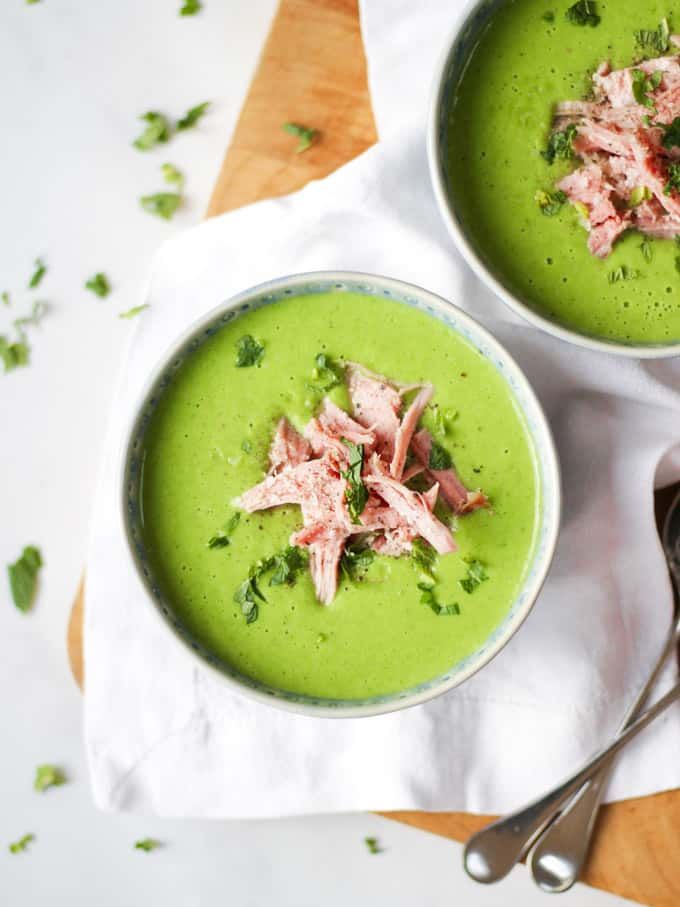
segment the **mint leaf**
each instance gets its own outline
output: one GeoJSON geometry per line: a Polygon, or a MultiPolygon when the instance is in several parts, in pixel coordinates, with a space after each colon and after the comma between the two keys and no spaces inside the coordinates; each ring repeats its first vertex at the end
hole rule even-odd
{"type": "Polygon", "coordinates": [[[655,107],[654,100],[650,95],[660,86],[663,76],[662,71],[657,71],[648,77],[643,70],[638,69],[633,69],[631,73],[632,81],[632,92],[637,103],[654,111],[655,107]]]}
{"type": "Polygon", "coordinates": [[[368,569],[375,559],[375,551],[367,545],[365,540],[359,540],[346,546],[340,562],[340,568],[343,574],[352,582],[359,582],[363,580],[368,569]]]}
{"type": "Polygon", "coordinates": [[[149,304],[142,304],[137,306],[133,307],[126,311],[119,313],[119,318],[126,319],[130,319],[137,316],[143,311],[149,307],[149,304]]]}
{"type": "Polygon", "coordinates": [[[575,124],[571,124],[563,131],[553,132],[550,136],[546,150],[540,153],[551,166],[556,159],[570,160],[574,155],[573,142],[577,134],[577,128],[575,124]]]}
{"type": "Polygon", "coordinates": [[[11,593],[15,606],[22,612],[28,611],[34,599],[37,585],[37,578],[39,569],[42,565],[42,558],[39,550],[36,546],[29,545],[24,548],[20,557],[12,564],[7,566],[11,593]]]}
{"type": "Polygon", "coordinates": [[[227,547],[230,543],[230,537],[238,525],[241,514],[236,511],[223,528],[218,531],[208,540],[207,547],[211,549],[227,547]]]}
{"type": "MultiPolygon", "coordinates": [[[[15,842],[10,844],[8,848],[11,853],[15,854],[26,851],[29,844],[35,840],[35,835],[31,833],[25,835],[15,842]]],[[[35,0],[27,0],[27,2],[35,2],[35,0]]]]}
{"type": "Polygon", "coordinates": [[[450,454],[443,446],[433,439],[431,445],[428,461],[428,468],[434,471],[443,471],[452,468],[452,459],[450,454]]]}
{"type": "Polygon", "coordinates": [[[25,342],[21,341],[12,343],[4,336],[0,335],[0,358],[3,363],[5,373],[10,371],[17,367],[28,364],[29,354],[29,347],[25,342]]]}
{"type": "Polygon", "coordinates": [[[465,561],[468,566],[467,571],[467,575],[464,579],[459,580],[459,584],[467,594],[471,594],[480,584],[488,579],[488,575],[483,565],[479,560],[466,558],[465,561]]]}
{"type": "Polygon", "coordinates": [[[34,783],[34,789],[39,792],[43,792],[51,787],[64,785],[67,780],[62,770],[53,765],[45,764],[37,767],[34,783]]]}
{"type": "Polygon", "coordinates": [[[567,197],[565,193],[560,190],[550,191],[546,191],[538,190],[535,194],[535,200],[539,206],[543,214],[547,216],[552,216],[556,215],[567,201],[567,197]]]}
{"type": "Polygon", "coordinates": [[[349,483],[345,491],[345,499],[347,503],[349,515],[353,523],[360,524],[359,518],[365,507],[368,497],[368,491],[362,480],[363,459],[364,451],[363,445],[357,445],[342,437],[343,443],[347,446],[349,453],[349,468],[345,471],[341,471],[341,476],[349,483]]]}
{"type": "Polygon", "coordinates": [[[454,603],[447,605],[441,605],[437,599],[433,583],[422,582],[417,584],[418,589],[420,589],[422,594],[420,599],[421,603],[426,605],[438,616],[451,616],[460,614],[460,608],[458,604],[454,603]]]}
{"type": "Polygon", "coordinates": [[[140,199],[140,203],[143,209],[149,213],[167,220],[171,219],[181,204],[181,196],[176,193],[161,192],[152,195],[144,196],[140,199]]]}
{"type": "Polygon", "coordinates": [[[148,852],[152,851],[162,846],[160,841],[152,838],[146,838],[138,841],[134,843],[134,848],[148,852]]]}
{"type": "Polygon", "coordinates": [[[411,559],[414,566],[431,581],[435,582],[435,567],[437,559],[437,553],[422,537],[418,537],[412,541],[411,554],[411,559]]]}
{"type": "Polygon", "coordinates": [[[600,23],[601,19],[596,10],[596,3],[591,0],[580,0],[566,11],[566,17],[569,22],[581,26],[587,26],[595,27],[600,23]]]}
{"type": "Polygon", "coordinates": [[[32,289],[36,288],[41,282],[47,270],[46,266],[39,257],[35,262],[35,269],[29,281],[28,287],[32,289]]]}
{"type": "Polygon", "coordinates": [[[180,132],[194,127],[206,112],[211,102],[204,102],[188,110],[186,114],[177,123],[177,128],[180,132]]]}
{"type": "Polygon", "coordinates": [[[341,383],[344,379],[344,370],[342,366],[325,353],[319,353],[315,358],[315,365],[312,371],[312,376],[314,384],[314,390],[323,393],[328,391],[341,383]]]}
{"type": "Polygon", "coordinates": [[[161,169],[165,182],[177,186],[180,191],[183,188],[184,182],[184,176],[175,166],[170,163],[164,163],[161,167],[161,169]]]}
{"type": "Polygon", "coordinates": [[[171,134],[170,125],[167,119],[163,114],[153,111],[148,111],[139,118],[148,124],[142,134],[133,142],[133,146],[139,150],[143,151],[147,151],[159,144],[166,143],[169,141],[171,134]]]}
{"type": "Polygon", "coordinates": [[[250,367],[254,365],[259,365],[264,355],[264,346],[259,343],[249,334],[241,337],[237,344],[237,352],[236,367],[250,367]]]}
{"type": "Polygon", "coordinates": [[[382,848],[380,847],[378,839],[374,837],[364,837],[364,842],[368,849],[370,854],[378,854],[382,852],[382,848]]]}
{"type": "Polygon", "coordinates": [[[85,282],[85,288],[89,290],[99,297],[104,299],[110,292],[110,285],[105,273],[99,272],[85,282]]]}
{"type": "Polygon", "coordinates": [[[200,0],[185,0],[179,12],[179,16],[192,16],[200,12],[202,5],[200,0]]]}
{"type": "Polygon", "coordinates": [[[276,555],[271,558],[271,566],[274,571],[269,582],[269,586],[284,585],[282,584],[293,585],[296,581],[298,572],[305,568],[308,563],[308,557],[307,553],[304,549],[293,546],[288,546],[280,555],[276,555]]]}
{"type": "Polygon", "coordinates": [[[670,125],[664,127],[665,133],[662,142],[663,145],[666,149],[671,150],[675,147],[680,147],[680,117],[676,117],[670,125]]]}
{"type": "Polygon", "coordinates": [[[296,123],[288,122],[282,125],[282,129],[289,134],[296,136],[299,140],[298,145],[296,149],[296,153],[302,153],[310,148],[317,133],[317,130],[296,123]]]}

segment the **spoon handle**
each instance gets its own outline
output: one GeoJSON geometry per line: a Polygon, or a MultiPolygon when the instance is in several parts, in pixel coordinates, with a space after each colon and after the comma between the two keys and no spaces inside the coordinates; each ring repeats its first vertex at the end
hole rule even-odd
{"type": "Polygon", "coordinates": [[[557,810],[615,754],[662,712],[680,697],[680,682],[678,682],[657,702],[646,711],[625,730],[574,774],[551,791],[525,807],[491,824],[470,838],[464,849],[464,866],[467,873],[476,881],[488,883],[502,879],[521,858],[524,853],[550,821],[557,810]]]}
{"type": "MultiPolygon", "coordinates": [[[[615,758],[615,753],[591,777],[590,782],[582,787],[567,806],[540,835],[531,851],[528,861],[534,881],[543,890],[554,893],[567,891],[579,877],[588,852],[597,814],[615,758]]],[[[678,642],[677,626],[673,624],[657,661],[646,682],[626,714],[619,733],[626,729],[640,713],[656,681],[663,666],[678,642]]]]}

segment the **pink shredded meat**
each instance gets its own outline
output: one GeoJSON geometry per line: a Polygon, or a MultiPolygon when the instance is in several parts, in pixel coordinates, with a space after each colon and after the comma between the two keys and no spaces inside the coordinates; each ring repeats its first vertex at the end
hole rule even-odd
{"type": "MultiPolygon", "coordinates": [[[[680,157],[680,146],[665,147],[663,143],[667,128],[680,116],[680,56],[667,55],[613,72],[608,62],[602,63],[593,76],[594,101],[563,101],[555,107],[555,128],[558,132],[571,125],[577,130],[572,145],[574,153],[582,160],[582,166],[556,184],[584,215],[585,224],[590,233],[588,244],[591,254],[606,259],[620,235],[631,228],[654,237],[671,238],[680,235],[680,193],[670,178],[670,169],[680,157]]],[[[677,46],[680,42],[679,36],[671,36],[671,42],[677,46]]]]}
{"type": "Polygon", "coordinates": [[[317,598],[323,604],[331,604],[337,590],[339,566],[346,544],[359,535],[379,554],[397,558],[410,553],[415,538],[422,537],[442,556],[458,550],[450,528],[434,512],[440,496],[460,515],[487,504],[482,492],[468,492],[453,469],[434,472],[427,467],[432,438],[426,430],[417,431],[419,421],[435,390],[431,385],[400,386],[355,364],[347,365],[348,390],[352,404],[352,416],[325,397],[319,413],[306,424],[303,436],[283,417],[277,425],[269,453],[269,471],[262,481],[239,496],[234,505],[250,513],[283,505],[300,506],[303,526],[291,535],[290,544],[308,549],[310,570],[317,598]],[[368,495],[360,514],[349,510],[348,493],[352,487],[349,441],[362,451],[361,482],[368,495]],[[430,483],[424,492],[409,488],[405,483],[422,474],[430,483]],[[415,396],[400,420],[404,394],[416,390],[415,396]]]}

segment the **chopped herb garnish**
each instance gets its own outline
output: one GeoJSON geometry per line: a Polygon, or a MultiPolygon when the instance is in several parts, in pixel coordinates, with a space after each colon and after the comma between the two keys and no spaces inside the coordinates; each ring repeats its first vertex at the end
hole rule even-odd
{"type": "Polygon", "coordinates": [[[620,266],[608,274],[608,282],[612,284],[623,281],[638,279],[641,275],[640,271],[628,268],[625,266],[620,266]]]}
{"type": "Polygon", "coordinates": [[[35,269],[29,281],[28,287],[32,289],[37,287],[41,282],[47,270],[46,266],[42,260],[39,257],[35,262],[35,269]]]}
{"type": "Polygon", "coordinates": [[[66,783],[67,779],[62,770],[53,765],[45,764],[37,767],[34,783],[34,789],[39,792],[44,792],[49,788],[55,786],[60,786],[66,783]]]}
{"type": "Polygon", "coordinates": [[[246,619],[248,625],[256,620],[259,612],[257,600],[266,601],[257,584],[257,577],[253,576],[249,576],[238,588],[234,595],[234,601],[241,605],[241,610],[246,619]]]}
{"type": "Polygon", "coordinates": [[[648,77],[641,69],[634,69],[631,71],[632,83],[632,92],[637,103],[650,109],[655,110],[654,100],[650,95],[660,86],[663,76],[662,71],[657,71],[648,77]]]}
{"type": "Polygon", "coordinates": [[[359,518],[365,507],[368,497],[368,491],[362,480],[363,458],[364,449],[362,444],[357,445],[342,437],[343,443],[347,446],[349,453],[349,468],[345,471],[341,471],[341,475],[348,483],[345,493],[345,499],[347,503],[349,515],[353,523],[360,524],[359,518]]]}
{"type": "Polygon", "coordinates": [[[176,193],[162,192],[146,196],[140,197],[140,204],[145,211],[159,217],[167,220],[171,219],[181,204],[181,196],[176,193]]]}
{"type": "Polygon", "coordinates": [[[48,309],[47,303],[41,300],[35,300],[29,315],[16,318],[13,323],[15,328],[19,331],[20,334],[24,335],[24,329],[29,326],[37,326],[45,315],[48,309]]]}
{"type": "Polygon", "coordinates": [[[541,209],[542,213],[547,216],[552,216],[556,215],[567,201],[567,197],[565,193],[560,190],[550,191],[538,190],[535,195],[535,199],[541,209]]]}
{"type": "Polygon", "coordinates": [[[350,581],[361,581],[364,577],[368,569],[373,562],[375,557],[375,551],[366,544],[365,540],[360,540],[346,546],[340,564],[340,568],[350,581]]]}
{"type": "Polygon", "coordinates": [[[11,853],[14,854],[26,851],[29,844],[35,840],[35,835],[31,833],[25,835],[15,842],[10,844],[8,848],[11,853]]]}
{"type": "Polygon", "coordinates": [[[671,150],[675,147],[680,147],[680,117],[676,117],[670,125],[664,127],[665,129],[665,133],[662,142],[663,145],[666,149],[671,150]]]}
{"type": "Polygon", "coordinates": [[[421,537],[417,537],[412,541],[411,556],[411,560],[415,567],[431,581],[435,582],[435,574],[434,572],[437,559],[437,554],[434,548],[421,537]]]}
{"type": "Polygon", "coordinates": [[[317,130],[296,123],[288,122],[282,125],[282,129],[289,134],[296,136],[299,140],[298,145],[296,149],[296,153],[301,153],[309,149],[313,143],[313,139],[317,133],[317,130]]]}
{"type": "Polygon", "coordinates": [[[148,111],[139,118],[148,124],[143,133],[133,142],[133,146],[139,150],[146,151],[151,149],[159,144],[168,142],[171,134],[170,125],[167,119],[163,114],[153,111],[148,111]]]}
{"type": "Polygon", "coordinates": [[[155,850],[161,846],[161,842],[155,839],[151,838],[146,838],[138,841],[134,843],[134,848],[148,852],[155,850]]]}
{"type": "Polygon", "coordinates": [[[9,372],[15,368],[27,364],[29,356],[29,349],[27,344],[22,341],[10,343],[5,336],[0,335],[0,359],[2,360],[5,372],[9,372]]]}
{"type": "Polygon", "coordinates": [[[667,170],[667,182],[664,188],[664,194],[671,195],[673,191],[680,191],[680,162],[669,162],[667,170]]]}
{"type": "Polygon", "coordinates": [[[452,459],[450,454],[443,446],[433,439],[431,445],[428,461],[428,468],[434,471],[441,471],[450,469],[452,465],[452,459]]]}
{"type": "Polygon", "coordinates": [[[259,589],[258,580],[270,571],[274,571],[269,583],[270,587],[283,584],[294,585],[298,574],[308,563],[308,557],[306,551],[300,548],[289,546],[279,554],[257,561],[250,569],[248,578],[239,586],[234,594],[234,601],[240,605],[247,624],[253,623],[258,617],[259,613],[258,600],[266,602],[266,598],[259,589]]]}
{"type": "Polygon", "coordinates": [[[242,451],[248,454],[252,453],[253,448],[253,444],[247,439],[242,442],[241,447],[242,451]]]}
{"type": "Polygon", "coordinates": [[[344,375],[343,367],[325,353],[319,353],[315,358],[315,365],[312,371],[312,375],[314,383],[314,388],[324,392],[328,391],[342,382],[344,375]]]}
{"type": "Polygon", "coordinates": [[[8,571],[11,593],[15,606],[22,612],[28,611],[34,599],[37,585],[37,578],[39,569],[42,565],[42,558],[38,548],[31,545],[25,547],[21,555],[15,563],[8,565],[8,571]]]}
{"type": "Polygon", "coordinates": [[[680,274],[680,256],[677,256],[675,259],[675,265],[676,269],[680,274]]]}
{"type": "Polygon", "coordinates": [[[198,13],[202,7],[200,0],[185,0],[179,12],[180,16],[192,16],[198,13]]]}
{"type": "Polygon", "coordinates": [[[179,190],[183,189],[184,181],[184,177],[180,170],[170,163],[164,163],[161,167],[162,174],[166,183],[178,186],[179,190]]]}
{"type": "Polygon", "coordinates": [[[282,584],[294,585],[298,573],[307,566],[308,562],[307,552],[303,548],[292,546],[288,546],[281,554],[275,555],[267,561],[268,569],[272,568],[274,571],[269,581],[269,586],[284,585],[282,584]]]}
{"type": "Polygon", "coordinates": [[[642,253],[644,259],[648,262],[652,261],[653,253],[653,248],[650,240],[647,236],[646,238],[644,238],[639,247],[642,253]]]}
{"type": "Polygon", "coordinates": [[[434,583],[420,582],[418,586],[422,593],[420,599],[421,603],[426,605],[438,616],[448,616],[460,614],[460,606],[456,603],[445,605],[441,605],[438,601],[434,589],[434,583]]]}
{"type": "Polygon", "coordinates": [[[451,423],[456,419],[458,415],[457,411],[448,409],[444,411],[439,404],[430,404],[429,410],[432,412],[434,424],[437,431],[444,436],[448,435],[451,423]]]}
{"type": "Polygon", "coordinates": [[[549,10],[544,13],[542,17],[543,21],[550,23],[554,22],[555,18],[555,14],[553,11],[549,10]]]}
{"type": "Polygon", "coordinates": [[[230,543],[230,536],[239,524],[241,513],[236,511],[222,529],[218,530],[208,541],[207,546],[209,549],[227,547],[230,543]]]}
{"type": "Polygon", "coordinates": [[[650,189],[646,186],[637,186],[632,191],[629,200],[629,208],[634,208],[638,206],[643,202],[652,199],[653,195],[650,189]]]}
{"type": "Polygon", "coordinates": [[[4,291],[0,296],[4,305],[9,306],[11,305],[10,295],[8,291],[4,291]]]}
{"type": "Polygon", "coordinates": [[[473,592],[477,586],[488,579],[488,575],[484,567],[481,562],[475,559],[470,559],[466,558],[465,561],[467,565],[467,574],[466,578],[459,580],[459,584],[464,591],[469,594],[473,592]]]}
{"type": "Polygon", "coordinates": [[[637,44],[645,56],[657,56],[666,53],[669,49],[670,28],[667,19],[663,18],[656,30],[643,29],[635,32],[635,39],[637,44]]]}
{"type": "Polygon", "coordinates": [[[378,854],[382,852],[382,848],[381,848],[377,838],[373,837],[364,837],[364,842],[368,849],[370,854],[378,854]]]}
{"type": "Polygon", "coordinates": [[[592,0],[579,0],[566,11],[566,17],[569,22],[581,26],[587,26],[595,27],[600,23],[601,17],[597,14],[596,3],[592,0]]]}
{"type": "Polygon", "coordinates": [[[85,288],[89,290],[99,297],[104,299],[110,292],[110,284],[105,274],[101,272],[98,272],[85,283],[85,288]]]}
{"type": "Polygon", "coordinates": [[[575,124],[571,124],[563,131],[553,132],[550,136],[546,150],[541,152],[542,156],[551,166],[556,159],[570,160],[574,155],[573,143],[578,131],[575,124]]]}
{"type": "Polygon", "coordinates": [[[177,123],[177,129],[180,131],[186,130],[194,127],[206,112],[211,102],[204,102],[191,108],[187,112],[177,123]]]}
{"type": "Polygon", "coordinates": [[[237,351],[236,368],[249,367],[260,364],[264,353],[264,346],[259,343],[249,334],[241,337],[237,344],[237,351]]]}
{"type": "Polygon", "coordinates": [[[140,304],[142,305],[135,306],[123,312],[119,313],[119,318],[126,319],[130,319],[137,316],[143,311],[149,307],[149,304],[140,304]]]}

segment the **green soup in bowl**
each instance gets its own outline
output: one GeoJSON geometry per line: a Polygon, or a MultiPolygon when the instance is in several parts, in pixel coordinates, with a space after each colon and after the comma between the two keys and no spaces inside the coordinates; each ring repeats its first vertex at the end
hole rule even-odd
{"type": "Polygon", "coordinates": [[[598,25],[578,24],[567,16],[570,0],[484,0],[471,4],[456,30],[438,71],[428,133],[431,174],[440,209],[458,247],[474,270],[505,302],[534,324],[568,341],[600,350],[639,357],[680,355],[680,279],[678,273],[678,245],[672,240],[648,239],[631,229],[617,241],[611,254],[603,260],[588,252],[586,233],[577,207],[564,203],[557,212],[536,202],[579,163],[576,159],[548,161],[545,155],[557,102],[584,98],[592,88],[591,75],[604,60],[616,69],[630,66],[636,57],[636,31],[655,28],[669,10],[663,0],[598,0],[598,25]]]}
{"type": "Polygon", "coordinates": [[[236,689],[275,705],[319,715],[349,716],[379,713],[421,702],[460,683],[487,662],[516,631],[536,598],[552,558],[559,518],[559,482],[554,448],[542,411],[523,375],[506,352],[466,314],[423,290],[385,278],[334,272],[285,278],[243,293],[204,318],[176,343],[153,376],[134,419],[124,456],[122,482],[124,521],[132,555],[143,583],[161,617],[185,645],[236,689]],[[347,391],[341,379],[326,390],[319,373],[319,353],[334,361],[353,361],[405,384],[433,383],[434,401],[421,420],[444,440],[461,478],[470,486],[482,487],[491,505],[451,521],[459,551],[437,560],[437,597],[452,610],[438,614],[424,602],[422,575],[414,558],[376,555],[364,570],[341,572],[336,596],[329,606],[318,603],[308,569],[299,570],[293,583],[271,572],[259,581],[256,620],[246,620],[237,593],[255,565],[285,550],[292,533],[301,527],[300,507],[283,506],[235,517],[234,499],[264,478],[272,435],[282,415],[300,429],[314,415],[326,393],[341,408],[348,409],[347,391]],[[252,338],[260,352],[238,365],[244,337],[252,338]],[[484,564],[485,581],[469,584],[471,564],[484,564]]]}

